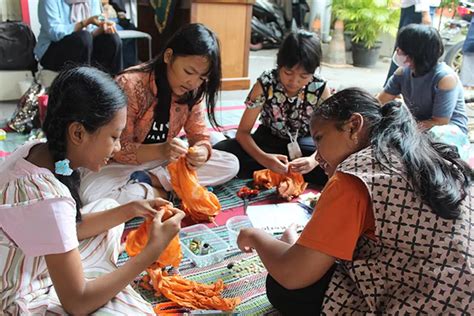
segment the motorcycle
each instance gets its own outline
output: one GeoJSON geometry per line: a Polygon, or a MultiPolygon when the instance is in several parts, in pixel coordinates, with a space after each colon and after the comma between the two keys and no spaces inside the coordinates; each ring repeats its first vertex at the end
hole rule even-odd
{"type": "Polygon", "coordinates": [[[461,1],[459,2],[458,13],[461,19],[452,19],[446,22],[440,33],[445,47],[445,53],[443,59],[445,63],[454,69],[458,74],[461,68],[463,55],[462,50],[468,29],[470,23],[467,20],[474,15],[474,3],[467,1],[461,1]]]}
{"type": "Polygon", "coordinates": [[[251,44],[261,44],[262,48],[274,48],[279,47],[284,37],[286,30],[286,24],[283,10],[275,4],[267,0],[257,0],[253,6],[253,14],[251,22],[251,44]]]}
{"type": "Polygon", "coordinates": [[[308,25],[304,23],[306,14],[309,12],[309,7],[306,0],[292,1],[292,22],[285,18],[285,14],[283,8],[270,0],[256,0],[253,6],[253,14],[251,22],[251,44],[263,48],[275,48],[279,47],[289,29],[300,28],[308,28],[308,25]]]}

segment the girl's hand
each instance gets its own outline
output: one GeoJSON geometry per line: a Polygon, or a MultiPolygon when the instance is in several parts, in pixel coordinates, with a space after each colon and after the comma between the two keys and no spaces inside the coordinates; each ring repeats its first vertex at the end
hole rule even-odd
{"type": "Polygon", "coordinates": [[[302,157],[294,160],[289,163],[289,167],[291,172],[297,172],[303,174],[309,173],[311,171],[318,165],[317,161],[311,157],[302,157]]]}
{"type": "Polygon", "coordinates": [[[274,172],[281,174],[286,174],[288,171],[288,160],[287,156],[279,154],[267,154],[266,160],[267,160],[264,166],[274,172]]]}
{"type": "MultiPolygon", "coordinates": [[[[169,209],[173,214],[166,220],[163,221],[164,210],[158,210],[155,215],[150,228],[149,235],[149,239],[146,247],[151,247],[151,249],[165,249],[169,243],[176,235],[179,231],[181,227],[181,221],[185,216],[184,212],[176,208],[171,208],[169,209]]],[[[160,255],[157,253],[157,257],[160,255]]]]}
{"type": "Polygon", "coordinates": [[[244,228],[240,230],[237,240],[237,245],[240,250],[244,252],[250,253],[253,252],[253,240],[255,232],[259,230],[255,228],[244,228]]]}
{"type": "Polygon", "coordinates": [[[92,24],[98,27],[101,27],[104,22],[100,17],[102,15],[95,15],[97,16],[92,16],[88,18],[85,22],[86,26],[90,24],[92,24]]]}
{"type": "Polygon", "coordinates": [[[164,199],[160,198],[148,200],[139,200],[130,202],[129,205],[132,212],[132,217],[153,217],[157,214],[158,210],[161,206],[168,206],[172,207],[172,203],[164,199]]]}
{"type": "Polygon", "coordinates": [[[103,32],[106,34],[112,34],[118,32],[116,31],[115,22],[109,21],[104,21],[102,25],[103,32]]]}
{"type": "Polygon", "coordinates": [[[194,151],[192,152],[188,152],[186,155],[186,160],[187,164],[190,169],[196,169],[200,167],[205,164],[209,155],[208,149],[206,147],[202,146],[193,146],[194,151]]]}
{"type": "Polygon", "coordinates": [[[287,243],[291,245],[295,244],[299,236],[297,232],[297,225],[294,223],[292,223],[284,232],[280,238],[280,240],[287,243]]]}
{"type": "Polygon", "coordinates": [[[177,160],[182,156],[187,154],[188,150],[188,147],[185,142],[178,138],[173,138],[169,143],[169,159],[172,163],[173,162],[177,160]]]}

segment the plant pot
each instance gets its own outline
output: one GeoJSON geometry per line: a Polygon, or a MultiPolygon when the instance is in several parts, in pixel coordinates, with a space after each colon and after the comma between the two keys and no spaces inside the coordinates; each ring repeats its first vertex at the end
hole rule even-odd
{"type": "Polygon", "coordinates": [[[358,43],[352,42],[352,49],[353,65],[360,67],[371,67],[375,66],[375,65],[378,60],[380,53],[380,48],[382,44],[378,43],[373,47],[369,49],[365,47],[364,43],[358,43]]]}
{"type": "Polygon", "coordinates": [[[351,51],[352,49],[352,37],[354,36],[355,32],[351,31],[344,31],[344,35],[345,51],[351,51]]]}

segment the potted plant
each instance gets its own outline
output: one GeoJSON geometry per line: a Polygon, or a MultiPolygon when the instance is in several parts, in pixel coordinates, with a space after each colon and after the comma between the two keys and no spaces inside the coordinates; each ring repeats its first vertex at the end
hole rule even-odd
{"type": "Polygon", "coordinates": [[[378,59],[381,44],[379,40],[380,36],[384,31],[396,36],[400,13],[400,10],[391,8],[391,0],[333,0],[332,11],[335,19],[343,20],[346,31],[353,31],[352,44],[352,48],[353,62],[355,66],[369,67],[375,65],[378,59]]]}

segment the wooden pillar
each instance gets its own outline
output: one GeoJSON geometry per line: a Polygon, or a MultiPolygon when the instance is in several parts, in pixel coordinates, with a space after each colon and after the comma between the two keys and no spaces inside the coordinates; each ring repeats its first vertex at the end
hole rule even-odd
{"type": "Polygon", "coordinates": [[[222,68],[223,75],[222,86],[222,90],[242,90],[250,88],[250,79],[248,76],[248,69],[252,8],[254,0],[192,0],[191,9],[191,22],[204,24],[216,33],[220,41],[221,48],[222,68]]]}

